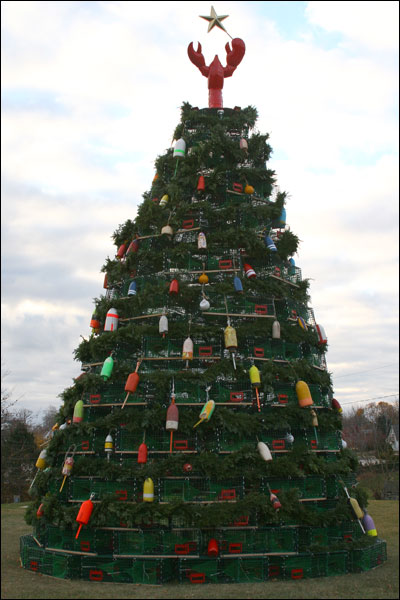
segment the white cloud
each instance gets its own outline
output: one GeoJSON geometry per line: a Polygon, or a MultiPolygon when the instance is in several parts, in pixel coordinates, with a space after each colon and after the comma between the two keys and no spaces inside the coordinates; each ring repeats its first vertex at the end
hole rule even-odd
{"type": "Polygon", "coordinates": [[[359,43],[366,47],[378,50],[398,50],[398,23],[399,3],[394,1],[336,1],[312,1],[307,3],[306,13],[311,23],[318,25],[328,31],[340,32],[345,35],[348,40],[359,43]]]}

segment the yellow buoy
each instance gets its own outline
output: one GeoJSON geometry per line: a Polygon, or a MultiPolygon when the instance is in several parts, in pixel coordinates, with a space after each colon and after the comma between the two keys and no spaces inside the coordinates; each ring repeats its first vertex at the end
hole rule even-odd
{"type": "Polygon", "coordinates": [[[313,404],[313,399],[312,401],[311,393],[307,384],[303,381],[298,381],[296,384],[296,392],[298,399],[299,406],[304,407],[309,406],[313,404]]]}
{"type": "Polygon", "coordinates": [[[249,370],[249,374],[251,383],[253,387],[259,387],[261,383],[260,377],[260,373],[258,369],[254,364],[249,370]]]}
{"type": "Polygon", "coordinates": [[[151,478],[147,478],[144,482],[143,491],[143,501],[146,502],[153,502],[154,500],[154,484],[152,479],[151,478]]]}

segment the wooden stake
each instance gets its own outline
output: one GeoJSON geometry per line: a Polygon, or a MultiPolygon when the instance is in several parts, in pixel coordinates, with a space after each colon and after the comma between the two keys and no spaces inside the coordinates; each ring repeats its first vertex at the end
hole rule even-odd
{"type": "Polygon", "coordinates": [[[61,493],[62,490],[65,483],[65,481],[67,477],[67,475],[65,475],[61,486],[59,492],[61,493]]]}

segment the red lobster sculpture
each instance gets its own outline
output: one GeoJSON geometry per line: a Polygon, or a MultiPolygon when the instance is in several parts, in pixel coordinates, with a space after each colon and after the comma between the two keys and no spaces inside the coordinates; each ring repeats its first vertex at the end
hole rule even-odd
{"type": "Polygon", "coordinates": [[[245,53],[245,43],[239,38],[232,39],[232,50],[230,49],[229,42],[225,45],[227,56],[227,66],[223,67],[217,55],[208,67],[206,66],[204,57],[201,51],[202,49],[200,42],[196,53],[193,47],[193,41],[188,45],[188,54],[189,58],[194,65],[198,67],[203,76],[208,77],[209,101],[209,108],[223,108],[222,97],[222,90],[225,77],[231,77],[236,68],[240,63],[245,53]]]}

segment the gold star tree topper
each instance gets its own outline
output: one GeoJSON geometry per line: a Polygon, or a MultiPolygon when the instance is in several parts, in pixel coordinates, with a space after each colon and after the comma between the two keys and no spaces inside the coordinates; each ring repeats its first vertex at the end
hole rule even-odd
{"type": "Polygon", "coordinates": [[[218,16],[213,6],[212,5],[210,16],[199,16],[202,18],[208,21],[209,21],[208,32],[212,30],[215,25],[224,31],[232,38],[225,28],[221,21],[229,16],[230,15],[224,15],[218,16]]]}

